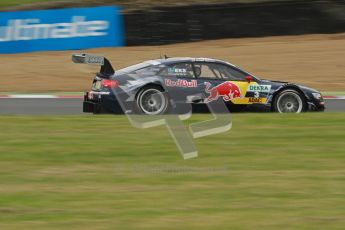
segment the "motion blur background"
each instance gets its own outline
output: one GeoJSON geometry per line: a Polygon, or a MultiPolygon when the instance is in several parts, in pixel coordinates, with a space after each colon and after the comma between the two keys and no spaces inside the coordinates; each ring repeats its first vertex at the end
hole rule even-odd
{"type": "MultiPolygon", "coordinates": [[[[263,79],[289,81],[315,88],[330,96],[345,96],[345,1],[339,0],[292,1],[286,0],[210,0],[206,1],[188,0],[125,0],[84,0],[66,1],[44,0],[0,0],[0,172],[0,229],[235,229],[343,229],[345,225],[345,156],[345,116],[343,112],[309,113],[295,115],[267,114],[233,114],[233,127],[230,132],[194,140],[201,157],[183,162],[165,127],[144,130],[132,128],[124,116],[103,116],[81,115],[82,92],[90,90],[91,81],[98,67],[71,64],[71,54],[84,52],[105,55],[117,69],[149,59],[155,59],[165,54],[169,56],[211,57],[229,61],[263,79]],[[61,99],[37,99],[48,95],[61,95],[61,99]],[[8,95],[24,95],[24,98],[16,97],[9,99],[8,95]],[[66,116],[66,109],[75,113],[66,116]],[[35,115],[22,115],[28,112],[35,115]]],[[[326,108],[336,101],[336,110],[345,111],[344,100],[326,101],[326,108]]],[[[210,119],[210,115],[194,115],[187,123],[210,119]]]]}
{"type": "MultiPolygon", "coordinates": [[[[323,91],[341,91],[345,89],[343,74],[345,67],[342,59],[344,51],[345,5],[344,1],[265,1],[253,0],[223,1],[219,0],[207,1],[143,1],[32,1],[10,1],[2,0],[0,4],[2,11],[49,9],[60,9],[66,7],[112,5],[121,6],[120,13],[114,11],[113,16],[119,23],[111,24],[106,36],[100,36],[98,41],[86,41],[85,48],[126,45],[120,48],[91,49],[87,52],[102,54],[108,57],[117,69],[147,59],[154,59],[164,54],[171,56],[181,56],[212,57],[226,60],[235,64],[260,77],[290,81],[310,86],[323,91]],[[103,40],[114,40],[107,43],[103,40]]],[[[70,62],[71,51],[64,52],[43,52],[0,56],[0,68],[6,76],[0,79],[0,92],[78,92],[88,90],[91,82],[85,79],[90,70],[85,67],[77,67],[70,62]],[[48,75],[50,84],[45,84],[48,75]]],[[[51,40],[39,39],[31,41],[0,42],[0,53],[10,53],[8,46],[12,45],[12,50],[19,52],[26,47],[30,50],[73,49],[73,45],[66,47],[70,40],[61,38],[50,44],[51,40]],[[49,45],[43,46],[44,41],[49,45]]],[[[84,16],[76,10],[61,20],[65,12],[51,12],[51,17],[39,16],[40,23],[60,23],[71,22],[73,16],[84,16]]],[[[83,17],[87,20],[105,19],[101,10],[92,9],[83,17]]],[[[6,26],[12,20],[18,18],[17,12],[1,21],[1,26],[6,26]]],[[[84,38],[77,38],[73,41],[75,49],[81,49],[74,43],[81,43],[84,38]]],[[[35,14],[26,13],[23,18],[35,18],[35,14]]],[[[2,37],[4,36],[6,30],[2,30],[2,37]]]]}

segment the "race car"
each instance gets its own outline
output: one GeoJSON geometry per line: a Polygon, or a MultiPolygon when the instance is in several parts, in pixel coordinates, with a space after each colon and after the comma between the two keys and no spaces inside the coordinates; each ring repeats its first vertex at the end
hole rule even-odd
{"type": "Polygon", "coordinates": [[[166,57],[154,60],[149,60],[115,71],[108,59],[102,56],[87,54],[74,54],[71,59],[76,63],[93,64],[101,66],[100,70],[94,78],[91,90],[84,95],[83,112],[96,114],[101,113],[126,113],[156,115],[171,113],[187,104],[194,111],[201,112],[208,108],[206,104],[222,100],[230,111],[270,111],[282,113],[299,113],[309,111],[324,111],[325,107],[323,97],[319,91],[292,83],[277,81],[263,80],[251,74],[228,62],[209,58],[191,58],[187,57],[175,58],[166,57]]]}

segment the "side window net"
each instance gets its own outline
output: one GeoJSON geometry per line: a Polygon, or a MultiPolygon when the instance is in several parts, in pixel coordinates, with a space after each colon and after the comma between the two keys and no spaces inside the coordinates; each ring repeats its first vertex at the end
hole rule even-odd
{"type": "Polygon", "coordinates": [[[195,63],[194,65],[196,76],[200,78],[218,79],[221,79],[221,77],[218,72],[217,74],[217,70],[215,67],[213,63],[195,63]]]}

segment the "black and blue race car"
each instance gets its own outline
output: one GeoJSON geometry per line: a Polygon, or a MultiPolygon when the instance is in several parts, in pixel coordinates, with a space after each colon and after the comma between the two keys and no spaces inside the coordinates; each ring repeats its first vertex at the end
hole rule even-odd
{"type": "Polygon", "coordinates": [[[263,80],[227,62],[209,58],[171,58],[167,57],[155,60],[150,60],[121,69],[115,71],[108,59],[101,56],[86,54],[74,54],[72,58],[73,62],[78,63],[93,64],[102,66],[93,81],[91,91],[84,93],[83,111],[89,113],[128,113],[154,115],[165,114],[173,112],[182,105],[188,105],[194,111],[201,112],[207,109],[207,103],[222,100],[230,111],[270,111],[282,113],[299,113],[309,111],[324,111],[324,101],[320,92],[316,90],[292,83],[277,81],[263,80]]]}

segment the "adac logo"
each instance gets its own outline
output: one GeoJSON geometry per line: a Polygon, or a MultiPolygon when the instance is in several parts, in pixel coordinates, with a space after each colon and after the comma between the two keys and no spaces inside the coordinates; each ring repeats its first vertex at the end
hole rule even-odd
{"type": "Polygon", "coordinates": [[[238,86],[228,81],[226,82],[224,82],[210,89],[211,85],[209,82],[205,82],[204,84],[206,85],[205,91],[210,94],[206,100],[205,101],[206,103],[209,102],[216,100],[221,96],[223,97],[223,100],[228,101],[235,98],[241,98],[241,92],[238,86]]]}
{"type": "Polygon", "coordinates": [[[263,99],[262,101],[262,98],[249,98],[249,102],[252,103],[262,103],[263,99]]]}

